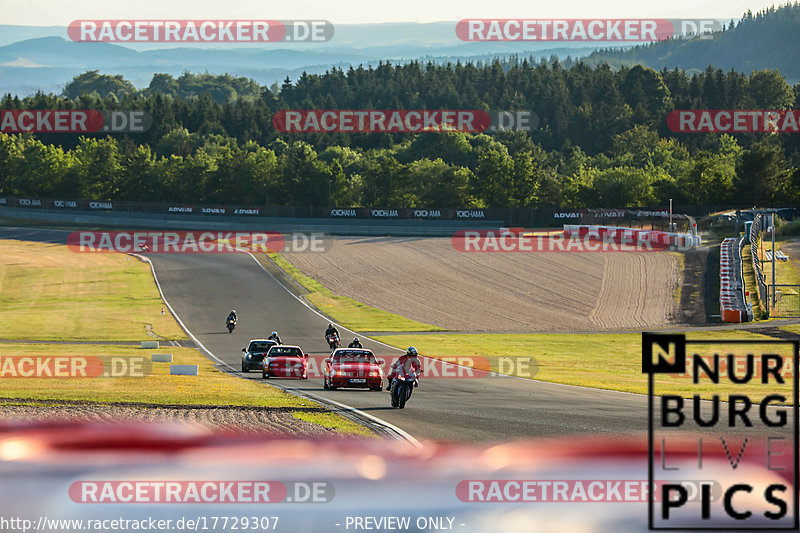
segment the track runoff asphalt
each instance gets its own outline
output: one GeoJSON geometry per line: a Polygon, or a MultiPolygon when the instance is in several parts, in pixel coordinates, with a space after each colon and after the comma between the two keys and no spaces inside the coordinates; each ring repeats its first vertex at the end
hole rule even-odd
{"type": "MultiPolygon", "coordinates": [[[[310,393],[357,409],[400,428],[416,438],[475,443],[499,442],[536,437],[551,437],[578,434],[620,434],[645,432],[647,428],[647,398],[639,395],[539,382],[523,378],[501,377],[423,378],[404,410],[390,408],[388,391],[376,392],[364,389],[327,391],[322,388],[322,378],[311,377],[308,381],[284,379],[262,380],[260,373],[240,373],[242,349],[253,338],[264,338],[276,329],[285,343],[299,345],[312,356],[329,354],[323,332],[330,321],[302,303],[250,255],[242,253],[221,254],[149,254],[164,296],[184,325],[204,347],[241,376],[310,393]],[[237,309],[239,326],[230,335],[225,327],[225,319],[230,309],[237,309]]],[[[67,232],[52,230],[0,228],[0,237],[64,243],[67,232]]],[[[388,362],[401,355],[401,351],[359,335],[365,347],[388,362]]],[[[357,334],[339,326],[344,342],[357,334]]]]}

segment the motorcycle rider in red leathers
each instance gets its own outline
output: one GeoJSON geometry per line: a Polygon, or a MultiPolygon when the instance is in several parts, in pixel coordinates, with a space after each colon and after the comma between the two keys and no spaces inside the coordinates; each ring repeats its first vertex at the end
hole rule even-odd
{"type": "MultiPolygon", "coordinates": [[[[405,375],[409,374],[413,371],[418,378],[421,373],[421,363],[417,351],[413,346],[408,348],[406,353],[398,358],[392,365],[390,371],[387,375],[387,391],[391,389],[391,384],[394,378],[401,372],[405,375]]],[[[419,378],[415,383],[415,388],[419,383],[419,378]]]]}

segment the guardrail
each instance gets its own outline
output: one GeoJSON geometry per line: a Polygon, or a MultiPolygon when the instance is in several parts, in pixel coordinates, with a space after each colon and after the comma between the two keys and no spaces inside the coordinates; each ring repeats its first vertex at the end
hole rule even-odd
{"type": "Polygon", "coordinates": [[[723,322],[738,323],[753,320],[752,309],[745,298],[743,271],[743,259],[741,253],[744,237],[724,239],[720,247],[720,312],[723,322]]]}
{"type": "MultiPolygon", "coordinates": [[[[131,202],[127,201],[38,198],[10,196],[0,196],[0,208],[25,208],[33,211],[147,214],[152,215],[158,214],[178,219],[211,219],[225,217],[258,220],[264,218],[291,218],[342,220],[377,220],[438,221],[455,220],[477,222],[488,220],[500,221],[505,224],[518,226],[555,225],[565,222],[596,224],[613,221],[633,224],[645,220],[654,227],[667,228],[670,215],[667,209],[649,207],[617,209],[563,209],[555,207],[529,208],[485,208],[351,207],[197,204],[178,202],[131,202]]],[[[695,224],[693,218],[685,214],[676,214],[672,217],[690,231],[695,224]]],[[[704,214],[714,209],[683,205],[682,210],[704,214]]]]}
{"type": "Polygon", "coordinates": [[[755,275],[759,299],[768,316],[769,314],[769,307],[768,303],[769,297],[769,292],[766,284],[764,278],[761,261],[758,255],[758,244],[764,219],[762,213],[756,213],[750,229],[749,239],[751,252],[751,256],[755,275]]]}

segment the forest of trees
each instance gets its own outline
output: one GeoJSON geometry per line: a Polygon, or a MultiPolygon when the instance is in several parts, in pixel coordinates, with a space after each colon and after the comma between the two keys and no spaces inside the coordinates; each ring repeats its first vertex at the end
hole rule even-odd
{"type": "Polygon", "coordinates": [[[670,197],[679,205],[787,205],[800,203],[800,134],[678,134],[666,128],[666,115],[674,109],[800,109],[800,83],[792,88],[778,71],[765,70],[746,74],[712,68],[691,76],[682,71],[576,63],[569,67],[553,59],[547,61],[476,64],[381,64],[375,68],[334,69],[322,75],[304,75],[281,86],[263,87],[241,77],[184,74],[177,79],[158,73],[147,88],[139,91],[121,77],[88,72],[75,78],[60,96],[39,94],[22,99],[6,94],[0,109],[133,109],[149,111],[155,121],[147,132],[127,135],[0,134],[0,195],[123,200],[284,205],[440,207],[617,207],[665,205],[670,197]],[[383,133],[345,133],[283,134],[273,130],[272,113],[282,109],[422,109],[510,109],[535,111],[540,123],[532,132],[387,134],[383,133]]]}
{"type": "Polygon", "coordinates": [[[800,47],[800,1],[776,7],[770,7],[754,14],[749,10],[737,21],[721,21],[725,31],[715,33],[707,39],[684,40],[680,39],[637,46],[627,49],[610,49],[596,51],[582,61],[590,65],[607,63],[613,66],[642,64],[658,70],[664,67],[678,65],[685,70],[703,70],[709,63],[724,70],[734,69],[740,72],[748,72],[765,65],[778,70],[789,80],[800,80],[800,64],[797,51],[800,47]]]}

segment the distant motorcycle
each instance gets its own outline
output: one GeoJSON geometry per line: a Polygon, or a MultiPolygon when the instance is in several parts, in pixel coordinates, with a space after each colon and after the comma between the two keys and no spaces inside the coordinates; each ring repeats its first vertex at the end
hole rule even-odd
{"type": "Polygon", "coordinates": [[[340,340],[338,335],[326,335],[326,340],[328,341],[329,347],[332,351],[333,350],[337,349],[340,345],[340,340]]]}
{"type": "Polygon", "coordinates": [[[226,325],[229,332],[230,334],[235,329],[237,321],[236,320],[232,318],[228,318],[227,321],[226,325]]]}
{"type": "Polygon", "coordinates": [[[403,409],[406,403],[410,398],[413,390],[418,384],[418,377],[412,373],[413,374],[399,375],[393,379],[390,390],[391,404],[392,408],[398,408],[403,409]]]}

